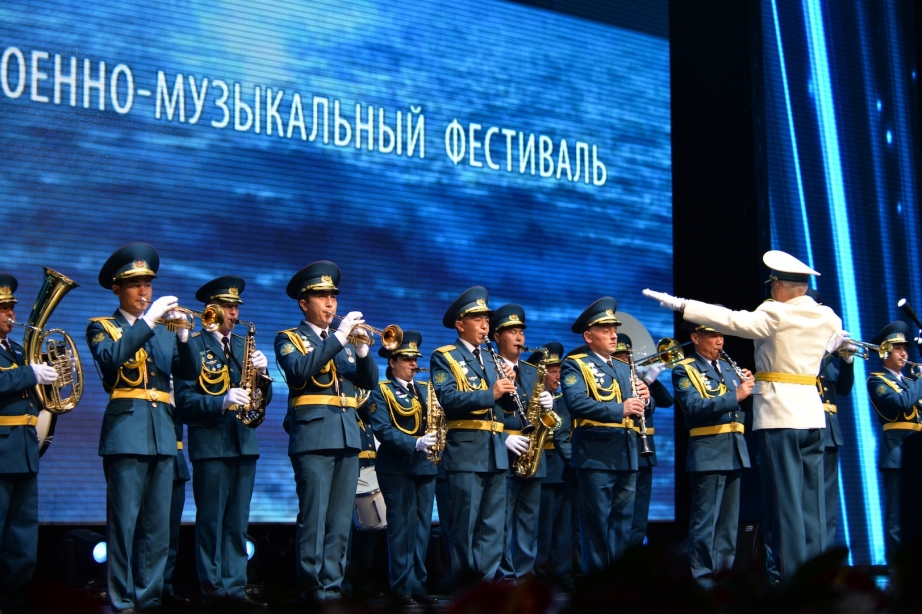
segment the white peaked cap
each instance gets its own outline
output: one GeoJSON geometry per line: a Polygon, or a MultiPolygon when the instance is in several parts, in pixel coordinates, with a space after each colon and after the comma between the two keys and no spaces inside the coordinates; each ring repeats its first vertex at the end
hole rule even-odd
{"type": "Polygon", "coordinates": [[[808,276],[813,275],[818,276],[822,275],[808,266],[793,256],[783,251],[777,250],[770,250],[763,255],[763,263],[772,270],[772,275],[782,279],[782,276],[777,276],[776,273],[785,273],[795,276],[808,276]]]}

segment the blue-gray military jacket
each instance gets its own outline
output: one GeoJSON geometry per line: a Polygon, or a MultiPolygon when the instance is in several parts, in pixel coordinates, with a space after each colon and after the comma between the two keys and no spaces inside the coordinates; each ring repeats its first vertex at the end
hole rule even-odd
{"type": "Polygon", "coordinates": [[[92,319],[86,331],[88,346],[102,376],[104,387],[110,396],[104,415],[99,444],[99,455],[158,455],[175,456],[177,451],[175,427],[172,418],[173,409],[168,399],[171,375],[182,376],[175,334],[159,324],[152,330],[143,319],[139,318],[130,326],[120,311],[116,310],[112,317],[92,319]],[[118,393],[135,394],[142,398],[118,398],[118,393]]]}
{"type": "Polygon", "coordinates": [[[493,430],[475,430],[463,428],[452,428],[448,430],[442,464],[446,471],[505,472],[509,465],[503,435],[497,430],[502,424],[502,406],[494,402],[492,388],[498,376],[491,355],[484,351],[481,355],[484,364],[484,368],[458,338],[455,345],[442,346],[432,353],[430,368],[438,400],[444,411],[447,421],[485,421],[494,425],[493,430]]]}
{"type": "Polygon", "coordinates": [[[414,382],[419,397],[415,400],[403,385],[392,378],[379,383],[372,393],[367,406],[373,432],[379,443],[377,453],[376,472],[384,474],[411,475],[437,475],[437,466],[427,459],[426,451],[416,451],[415,446],[419,437],[425,434],[426,422],[428,413],[427,398],[429,382],[414,382]]]}
{"type": "Polygon", "coordinates": [[[824,432],[824,448],[836,448],[842,446],[844,442],[839,424],[837,402],[838,396],[846,396],[850,394],[854,383],[854,363],[840,361],[841,371],[836,365],[837,354],[828,354],[822,361],[817,382],[818,391],[823,403],[826,420],[826,428],[824,432]]]}
{"type": "Polygon", "coordinates": [[[683,412],[690,436],[686,458],[686,471],[728,471],[751,467],[748,450],[742,430],[745,417],[736,398],[736,391],[740,384],[739,380],[731,365],[723,360],[718,361],[721,371],[717,372],[711,364],[696,352],[692,356],[679,362],[673,370],[672,375],[676,402],[683,412]],[[695,429],[716,429],[722,427],[730,432],[696,435],[695,429]]]}
{"type": "MultiPolygon", "coordinates": [[[[22,346],[9,339],[13,354],[0,347],[0,416],[38,416],[41,407],[36,397],[34,389],[37,383],[33,370],[25,365],[22,346]]],[[[0,470],[4,473],[37,473],[39,469],[39,446],[35,426],[0,426],[0,470]]]]}
{"type": "Polygon", "coordinates": [[[370,352],[363,358],[359,358],[352,343],[342,344],[332,330],[326,340],[322,340],[305,321],[298,328],[281,331],[275,341],[276,358],[289,387],[288,408],[283,424],[289,435],[289,455],[318,451],[349,449],[358,452],[363,446],[356,410],[355,386],[369,391],[377,384],[378,368],[370,352]]]}
{"type": "Polygon", "coordinates": [[[560,431],[563,430],[565,422],[569,421],[569,416],[566,409],[562,393],[559,389],[552,393],[554,397],[554,411],[561,420],[561,428],[548,437],[545,443],[545,450],[543,459],[539,468],[544,467],[545,474],[542,479],[542,484],[565,484],[564,474],[569,458],[569,427],[565,441],[561,441],[560,431]],[[566,458],[564,454],[564,444],[566,448],[566,458]]]}
{"type": "MultiPolygon", "coordinates": [[[[202,330],[193,334],[182,351],[185,376],[176,383],[176,407],[188,425],[189,456],[192,461],[203,459],[245,456],[259,457],[259,449],[255,430],[244,425],[237,417],[237,412],[229,409],[225,413],[222,409],[224,397],[229,389],[240,386],[242,365],[245,349],[245,338],[231,334],[232,359],[228,360],[221,343],[214,333],[202,330]]],[[[273,392],[270,388],[267,399],[271,402],[273,392]]]]}
{"type": "Polygon", "coordinates": [[[629,418],[625,420],[623,412],[623,401],[631,397],[630,372],[627,365],[617,360],[610,366],[594,352],[583,354],[574,354],[567,357],[562,363],[561,378],[565,403],[573,420],[571,466],[575,468],[614,471],[635,471],[639,468],[638,435],[634,421],[629,418]]]}
{"type": "Polygon", "coordinates": [[[902,441],[922,429],[922,414],[922,379],[904,375],[901,381],[888,371],[872,373],[867,379],[867,389],[871,402],[883,427],[879,448],[879,469],[899,469],[902,465],[902,441]]]}
{"type": "MultiPolygon", "coordinates": [[[[520,360],[517,365],[519,370],[516,382],[517,391],[523,408],[527,411],[529,403],[537,377],[537,368],[529,363],[520,360]]],[[[522,424],[514,400],[507,406],[503,404],[502,419],[504,426],[504,436],[508,436],[511,430],[521,435],[522,424]]],[[[534,478],[544,478],[547,474],[547,470],[544,451],[540,451],[541,458],[534,478]]],[[[507,451],[510,475],[514,475],[512,464],[517,457],[512,451],[507,451]]],[[[537,428],[539,424],[533,424],[537,428]]]]}

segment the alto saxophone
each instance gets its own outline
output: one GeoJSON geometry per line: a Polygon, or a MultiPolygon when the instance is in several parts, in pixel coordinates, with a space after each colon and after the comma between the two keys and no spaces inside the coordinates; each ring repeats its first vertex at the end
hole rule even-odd
{"type": "MultiPolygon", "coordinates": [[[[548,436],[561,427],[561,419],[553,410],[543,411],[539,398],[540,394],[544,392],[547,373],[547,363],[549,355],[547,349],[542,347],[538,351],[542,351],[543,355],[537,367],[538,371],[535,384],[532,390],[527,411],[527,420],[529,424],[538,425],[536,429],[526,435],[530,441],[527,450],[513,461],[513,470],[518,477],[527,478],[533,477],[537,471],[544,446],[548,436]]],[[[524,347],[523,351],[532,351],[524,347]]]]}
{"type": "Polygon", "coordinates": [[[247,405],[241,406],[236,416],[245,426],[255,429],[264,421],[269,391],[274,380],[265,373],[260,372],[252,363],[251,354],[256,351],[255,340],[255,323],[237,320],[237,323],[248,325],[248,331],[245,340],[245,346],[241,369],[241,387],[249,393],[250,401],[247,405]]]}
{"type": "MultiPolygon", "coordinates": [[[[433,382],[431,380],[427,386],[427,409],[425,429],[425,434],[435,434],[436,438],[435,444],[426,451],[427,459],[434,464],[439,464],[442,459],[442,454],[445,448],[447,431],[447,423],[445,419],[444,411],[437,399],[433,382]]],[[[428,369],[418,367],[417,371],[428,371],[428,369]]]]}

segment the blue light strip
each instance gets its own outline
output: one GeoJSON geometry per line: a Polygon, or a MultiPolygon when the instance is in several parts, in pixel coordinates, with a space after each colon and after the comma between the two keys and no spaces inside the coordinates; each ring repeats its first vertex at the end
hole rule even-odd
{"type": "MultiPolygon", "coordinates": [[[[838,279],[843,311],[844,326],[857,338],[862,339],[859,307],[856,289],[855,272],[848,219],[848,209],[842,172],[834,106],[822,14],[819,0],[804,0],[803,5],[807,33],[815,103],[819,124],[834,247],[838,263],[838,279]]],[[[879,487],[876,463],[876,442],[874,431],[865,427],[874,423],[866,395],[858,394],[854,400],[854,414],[861,471],[866,494],[865,507],[872,564],[885,564],[879,487]]],[[[855,363],[855,379],[859,382],[866,380],[865,365],[860,360],[855,363]]]]}
{"type": "MultiPolygon", "coordinates": [[[[784,54],[777,11],[776,0],[771,0],[775,37],[777,46],[785,100],[786,116],[790,137],[797,187],[803,230],[804,243],[806,247],[808,266],[814,269],[814,263],[810,235],[810,230],[800,168],[798,147],[795,133],[784,54]]],[[[815,278],[811,277],[811,284],[815,287],[815,278]]],[[[773,248],[776,243],[772,242],[773,248]]],[[[777,225],[773,224],[773,228],[777,225]]]]}

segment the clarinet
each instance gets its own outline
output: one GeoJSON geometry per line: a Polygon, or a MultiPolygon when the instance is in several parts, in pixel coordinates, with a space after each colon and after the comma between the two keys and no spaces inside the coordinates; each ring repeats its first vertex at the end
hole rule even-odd
{"type": "Polygon", "coordinates": [[[740,379],[741,383],[748,381],[748,379],[745,375],[742,370],[738,365],[723,349],[718,350],[719,356],[720,358],[729,364],[740,379]]]}
{"type": "MultiPolygon", "coordinates": [[[[641,446],[640,455],[644,457],[653,455],[654,451],[650,448],[645,420],[645,415],[642,414],[639,419],[639,433],[641,446]]],[[[628,358],[632,396],[640,398],[638,387],[638,379],[635,372],[635,366],[632,348],[628,348],[628,358]]],[[[649,399],[643,399],[645,412],[649,404],[649,399]]]]}
{"type": "MultiPolygon", "coordinates": [[[[516,404],[516,410],[522,426],[521,431],[524,434],[529,434],[535,430],[535,426],[528,421],[526,412],[517,391],[511,394],[516,404]]],[[[502,379],[509,380],[509,378],[501,367],[500,360],[488,338],[484,342],[492,358],[499,377],[502,379]]]]}

